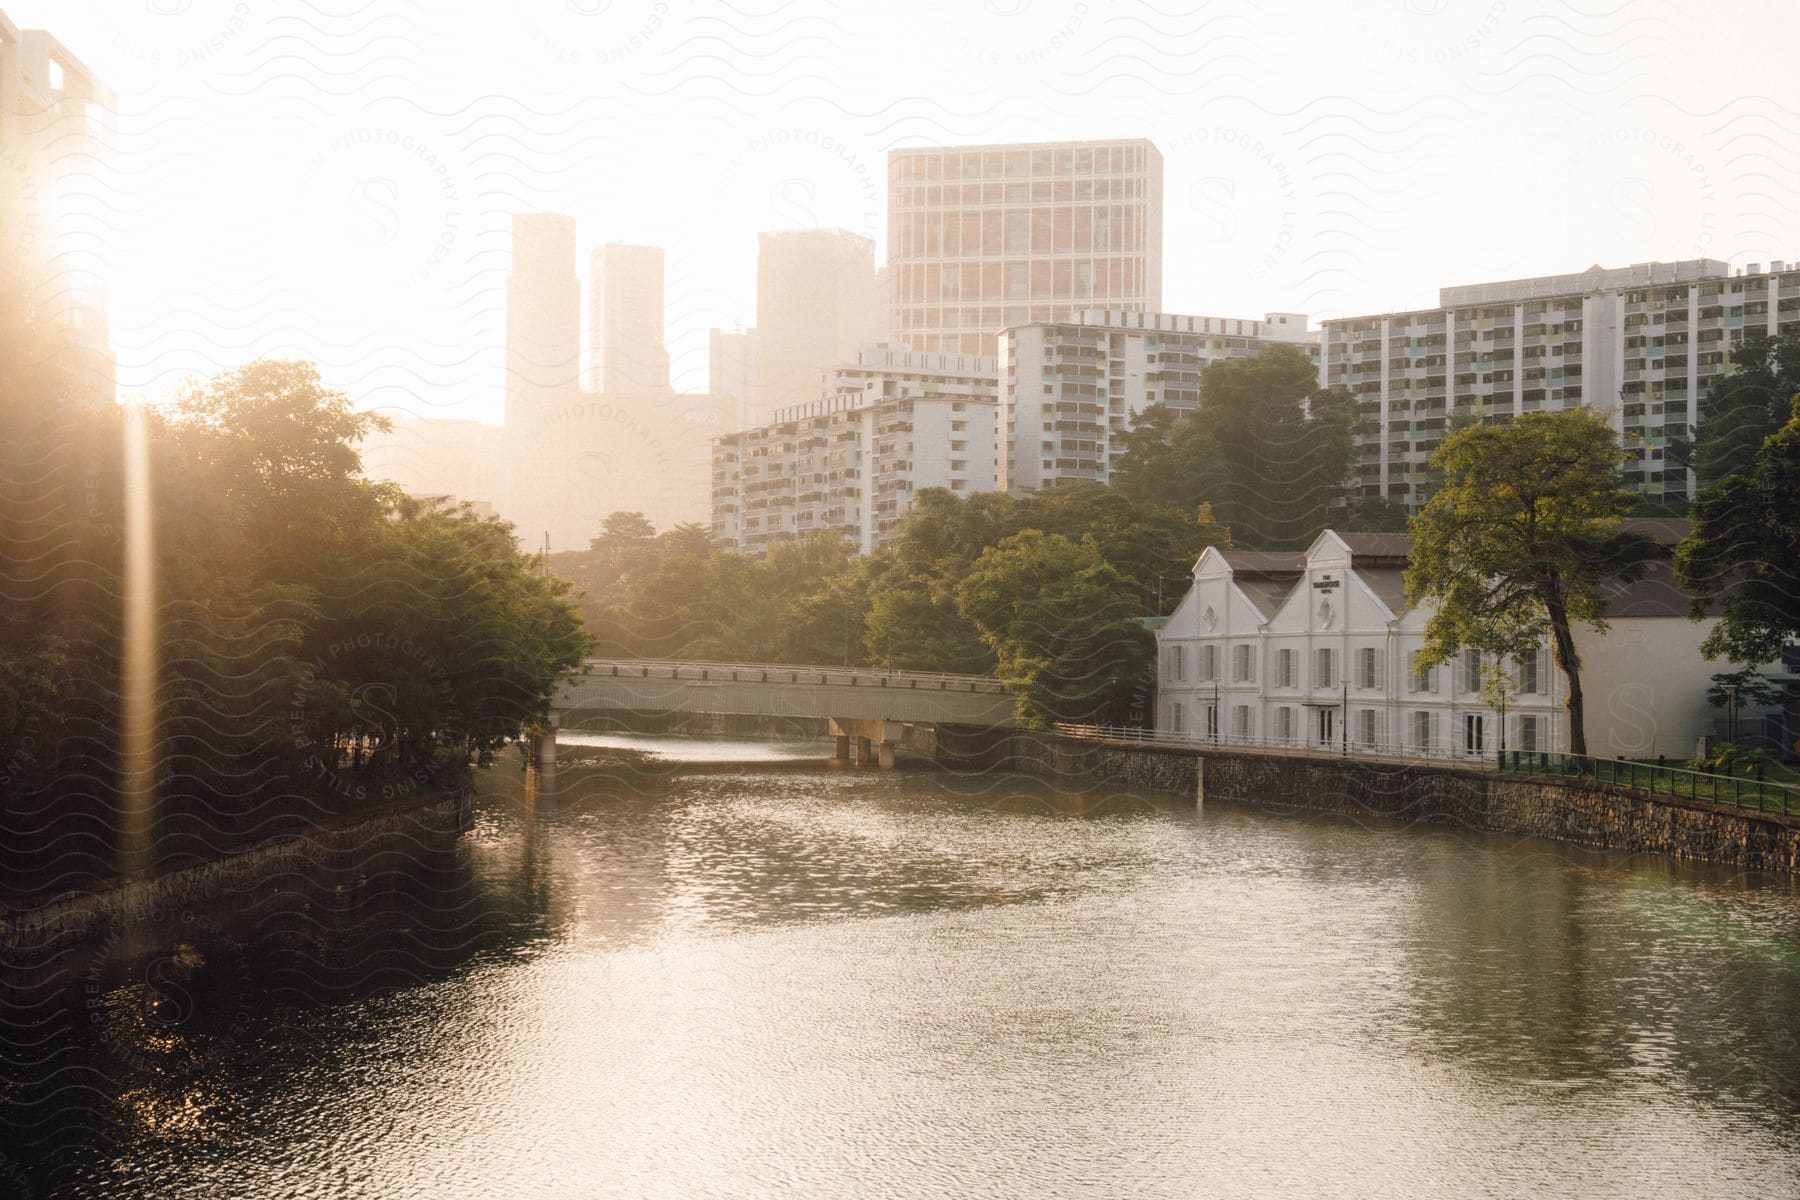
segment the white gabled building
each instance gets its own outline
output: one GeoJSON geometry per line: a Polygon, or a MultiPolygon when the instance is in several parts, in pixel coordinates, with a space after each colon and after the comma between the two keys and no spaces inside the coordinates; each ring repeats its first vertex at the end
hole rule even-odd
{"type": "MultiPolygon", "coordinates": [[[[1491,757],[1500,748],[1556,752],[1568,750],[1565,682],[1545,650],[1507,667],[1518,688],[1502,715],[1480,699],[1484,664],[1473,650],[1427,672],[1413,670],[1429,610],[1406,607],[1402,576],[1410,540],[1405,534],[1341,534],[1327,530],[1305,552],[1269,553],[1207,548],[1194,566],[1194,585],[1159,631],[1157,730],[1237,744],[1321,749],[1402,756],[1491,757]]],[[[1690,622],[1684,597],[1669,579],[1666,563],[1654,565],[1642,581],[1613,588],[1609,634],[1578,626],[1589,753],[1600,757],[1687,758],[1713,725],[1705,694],[1711,675],[1729,665],[1705,661],[1697,648],[1714,621],[1690,622]]],[[[1679,538],[1678,522],[1645,523],[1668,539],[1679,538]]]]}

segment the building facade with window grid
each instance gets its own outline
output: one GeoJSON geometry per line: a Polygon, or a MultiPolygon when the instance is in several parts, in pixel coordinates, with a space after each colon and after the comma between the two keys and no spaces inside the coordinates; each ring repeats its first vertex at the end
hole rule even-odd
{"type": "Polygon", "coordinates": [[[779,411],[775,421],[713,441],[712,528],[728,549],[761,555],[772,542],[819,530],[837,531],[866,554],[893,537],[920,489],[937,486],[961,494],[995,490],[995,375],[993,358],[925,353],[892,346],[864,347],[856,362],[836,368],[821,400],[779,411]]]}
{"type": "MultiPolygon", "coordinates": [[[[1429,609],[1405,605],[1403,574],[1410,540],[1404,535],[1325,532],[1304,553],[1264,553],[1208,548],[1195,564],[1193,586],[1156,635],[1158,643],[1157,729],[1235,744],[1412,757],[1491,758],[1500,749],[1567,751],[1566,683],[1546,650],[1501,664],[1514,690],[1501,711],[1481,694],[1493,664],[1470,649],[1427,671],[1416,666],[1429,609]]],[[[1714,620],[1688,621],[1685,597],[1671,582],[1664,562],[1639,581],[1609,588],[1610,630],[1604,635],[1578,625],[1589,753],[1597,756],[1686,759],[1713,725],[1705,693],[1719,664],[1706,661],[1698,648],[1714,620]]],[[[1636,523],[1669,541],[1678,540],[1684,521],[1636,523]]]]}
{"type": "Polygon", "coordinates": [[[1154,403],[1189,412],[1200,405],[1200,375],[1213,361],[1252,356],[1267,342],[1289,342],[1316,353],[1303,313],[1270,313],[1260,320],[1090,309],[1061,322],[1032,324],[1003,330],[998,345],[1000,396],[998,470],[1001,491],[1032,490],[1071,480],[1110,481],[1133,417],[1154,403]]]}
{"type": "Polygon", "coordinates": [[[1459,412],[1483,421],[1502,422],[1526,413],[1587,406],[1605,414],[1634,458],[1625,470],[1628,484],[1655,499],[1684,500],[1692,493],[1691,473],[1666,464],[1669,439],[1686,437],[1699,420],[1706,391],[1716,377],[1729,370],[1730,347],[1749,333],[1800,330],[1800,263],[1751,263],[1735,275],[1723,260],[1698,259],[1518,280],[1441,289],[1437,308],[1324,321],[1320,382],[1345,386],[1358,397],[1365,424],[1358,436],[1356,469],[1359,494],[1396,500],[1416,510],[1428,458],[1459,412]]]}
{"type": "Polygon", "coordinates": [[[919,350],[991,354],[994,336],[1004,327],[1061,318],[1080,308],[1105,307],[1137,312],[1161,309],[1163,156],[1149,140],[1123,140],[904,149],[889,152],[888,247],[892,301],[891,338],[919,350]]]}

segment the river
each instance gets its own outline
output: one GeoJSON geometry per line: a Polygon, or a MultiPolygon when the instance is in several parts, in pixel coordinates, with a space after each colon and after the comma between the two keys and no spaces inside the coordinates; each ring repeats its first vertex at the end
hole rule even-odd
{"type": "Polygon", "coordinates": [[[318,916],[304,945],[269,946],[219,913],[183,917],[185,928],[96,972],[83,1016],[10,1033],[0,1145],[0,1193],[10,1196],[297,1197],[1079,1197],[1800,1196],[1800,890],[1795,883],[1514,838],[1108,791],[1064,791],[1019,776],[832,769],[828,748],[577,735],[545,775],[508,765],[483,774],[474,828],[417,879],[318,916]]]}

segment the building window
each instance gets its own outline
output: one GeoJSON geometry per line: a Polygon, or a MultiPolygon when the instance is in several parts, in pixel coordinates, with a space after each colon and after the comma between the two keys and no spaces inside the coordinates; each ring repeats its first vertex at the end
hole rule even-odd
{"type": "Polygon", "coordinates": [[[1358,741],[1365,748],[1374,748],[1377,740],[1377,712],[1372,709],[1363,709],[1358,714],[1358,741]]]}
{"type": "Polygon", "coordinates": [[[1378,651],[1370,646],[1358,649],[1358,672],[1357,687],[1364,689],[1373,689],[1377,687],[1378,661],[1378,651]]]}
{"type": "Polygon", "coordinates": [[[1329,688],[1335,685],[1333,650],[1329,648],[1317,648],[1315,652],[1314,677],[1313,682],[1315,688],[1329,688]]]}
{"type": "Polygon", "coordinates": [[[1251,735],[1251,708],[1246,705],[1236,705],[1233,710],[1233,736],[1240,739],[1248,739],[1251,735]]]}
{"type": "Polygon", "coordinates": [[[1416,666],[1411,677],[1411,690],[1416,693],[1432,692],[1436,690],[1436,683],[1434,669],[1429,667],[1421,666],[1416,666]]]}
{"type": "Polygon", "coordinates": [[[1184,720],[1183,705],[1178,702],[1171,705],[1171,732],[1179,733],[1183,732],[1184,720]]]}
{"type": "Polygon", "coordinates": [[[1422,754],[1429,754],[1432,748],[1432,738],[1431,734],[1432,714],[1428,712],[1421,711],[1413,713],[1413,740],[1415,749],[1422,754]]]}
{"type": "Polygon", "coordinates": [[[1253,646],[1246,644],[1241,644],[1233,647],[1233,681],[1238,682],[1252,682],[1254,677],[1253,664],[1253,646]]]}
{"type": "Polygon", "coordinates": [[[1464,718],[1464,751],[1471,756],[1481,755],[1485,749],[1485,715],[1480,713],[1465,713],[1464,718]]]}
{"type": "Polygon", "coordinates": [[[1205,709],[1206,733],[1207,738],[1217,740],[1219,733],[1218,710],[1216,705],[1208,704],[1205,709]]]}
{"type": "Polygon", "coordinates": [[[1282,649],[1277,651],[1277,686],[1284,687],[1296,687],[1295,652],[1291,649],[1282,649]]]}
{"type": "Polygon", "coordinates": [[[1201,647],[1200,670],[1199,678],[1204,681],[1217,681],[1219,677],[1218,662],[1218,647],[1212,643],[1201,647]]]}
{"type": "Polygon", "coordinates": [[[1284,745],[1292,745],[1294,737],[1294,708],[1284,706],[1275,710],[1277,742],[1284,745]]]}
{"type": "Polygon", "coordinates": [[[1465,649],[1463,657],[1464,679],[1463,691],[1470,693],[1476,693],[1480,691],[1482,683],[1482,675],[1483,657],[1480,651],[1472,649],[1465,649]]]}
{"type": "Polygon", "coordinates": [[[1518,662],[1519,676],[1518,692],[1525,695],[1536,695],[1541,693],[1540,654],[1535,653],[1522,659],[1518,662]]]}
{"type": "Polygon", "coordinates": [[[1525,716],[1520,719],[1520,749],[1527,752],[1535,752],[1538,748],[1538,719],[1534,716],[1525,716]]]}

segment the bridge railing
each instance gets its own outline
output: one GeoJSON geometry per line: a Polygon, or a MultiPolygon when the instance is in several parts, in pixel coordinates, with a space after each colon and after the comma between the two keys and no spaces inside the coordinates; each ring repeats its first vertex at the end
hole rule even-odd
{"type": "Polygon", "coordinates": [[[998,694],[1006,691],[1003,685],[991,676],[835,666],[676,660],[594,659],[585,662],[582,676],[620,676],[630,678],[663,678],[726,682],[813,683],[848,682],[852,685],[974,691],[998,694]]]}

